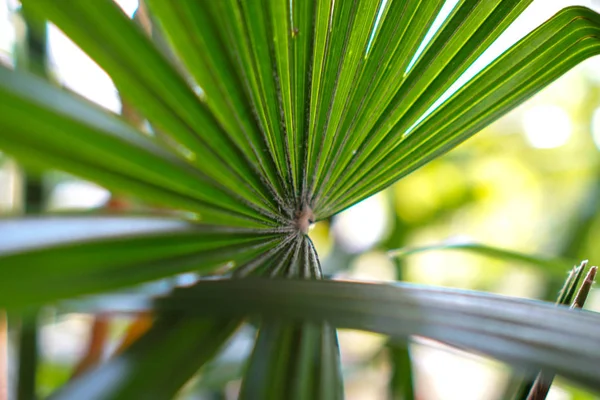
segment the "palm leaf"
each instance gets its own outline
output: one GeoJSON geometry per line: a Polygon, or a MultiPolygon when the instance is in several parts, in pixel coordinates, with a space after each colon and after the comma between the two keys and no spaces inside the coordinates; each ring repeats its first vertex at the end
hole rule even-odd
{"type": "MultiPolygon", "coordinates": [[[[149,122],[150,132],[139,132],[118,117],[32,76],[0,68],[0,148],[30,167],[58,168],[147,202],[190,213],[203,224],[170,220],[143,220],[141,229],[130,217],[0,220],[0,232],[69,231],[70,235],[27,235],[0,250],[0,306],[13,310],[85,294],[108,291],[182,272],[200,270],[206,273],[232,260],[234,277],[256,276],[321,278],[322,270],[306,231],[314,220],[327,218],[388,186],[430,160],[450,150],[560,76],[583,59],[598,53],[599,16],[581,6],[564,10],[523,39],[465,84],[455,83],[532,0],[459,1],[444,19],[442,0],[332,1],[148,1],[149,8],[174,52],[163,51],[112,1],[22,0],[32,13],[57,25],[111,76],[122,98],[149,122]]],[[[329,323],[401,336],[420,334],[482,352],[523,367],[554,371],[595,388],[598,376],[588,368],[597,360],[594,338],[596,317],[523,301],[432,289],[316,282],[270,282],[239,280],[205,283],[157,302],[158,310],[172,310],[127,353],[68,385],[56,397],[77,398],[84,393],[119,398],[172,395],[216,352],[246,312],[264,313],[263,325],[248,376],[267,376],[276,371],[273,393],[265,381],[244,383],[244,394],[280,394],[280,388],[292,390],[298,398],[340,396],[335,337],[329,323]],[[300,358],[260,363],[261,356],[268,353],[290,354],[292,338],[302,341],[300,358]],[[316,322],[278,321],[286,312],[301,319],[312,315],[316,322]],[[190,315],[233,315],[232,319],[186,319],[190,315]],[[164,371],[184,366],[172,379],[158,374],[158,364],[164,371]],[[202,298],[221,301],[218,308],[194,301],[202,298]],[[297,381],[291,382],[273,366],[292,372],[297,381]],[[174,349],[167,359],[157,342],[174,349]],[[574,331],[566,331],[559,318],[572,322],[574,331]],[[194,341],[194,337],[208,340],[205,348],[194,341]],[[195,360],[186,361],[186,347],[195,360]],[[324,365],[315,369],[315,359],[324,365]]]]}
{"type": "MultiPolygon", "coordinates": [[[[339,364],[339,347],[335,330],[328,323],[288,323],[266,318],[261,323],[254,350],[249,362],[248,369],[245,375],[240,397],[244,399],[278,399],[285,398],[298,399],[343,399],[343,386],[339,364]]],[[[308,239],[303,238],[297,242],[294,251],[289,254],[291,268],[287,270],[276,268],[279,276],[283,276],[316,280],[321,279],[321,273],[314,250],[308,239]]]]}
{"type": "Polygon", "coordinates": [[[269,202],[269,197],[251,168],[252,164],[245,160],[244,155],[232,142],[230,134],[222,129],[213,116],[186,82],[143,34],[139,28],[133,24],[113,1],[102,0],[98,2],[76,4],[66,1],[40,1],[26,2],[30,9],[49,19],[59,27],[110,74],[123,97],[136,107],[156,126],[165,131],[184,148],[184,154],[191,158],[196,167],[238,193],[246,192],[247,197],[252,203],[269,202]]]}
{"type": "Polygon", "coordinates": [[[600,315],[588,312],[579,312],[548,303],[452,289],[432,288],[406,284],[369,284],[327,281],[275,280],[221,280],[200,282],[194,287],[176,290],[172,295],[157,300],[157,308],[167,312],[180,311],[192,316],[215,317],[254,315],[282,320],[304,319],[317,322],[327,320],[337,327],[365,330],[403,338],[413,335],[419,335],[449,343],[491,356],[530,372],[540,367],[595,389],[600,389],[600,373],[595,366],[600,360],[600,315]],[[217,308],[208,305],[219,303],[217,308]]]}
{"type": "MultiPolygon", "coordinates": [[[[600,51],[597,35],[600,19],[596,13],[582,7],[572,7],[562,11],[520,41],[442,103],[434,108],[432,103],[429,114],[424,109],[405,122],[388,123],[384,139],[378,139],[384,134],[373,134],[369,139],[374,150],[356,148],[358,155],[351,164],[340,164],[339,168],[348,178],[336,178],[336,183],[339,187],[337,199],[327,200],[333,204],[325,207],[329,212],[337,212],[379,191],[434,158],[446,152],[527,99],[578,63],[600,51]],[[384,159],[394,160],[390,162],[380,162],[384,159]],[[360,162],[361,155],[366,161],[360,162]]],[[[403,99],[401,107],[405,107],[403,99]]]]}
{"type": "Polygon", "coordinates": [[[227,229],[195,225],[178,220],[165,218],[129,217],[74,216],[70,217],[43,217],[12,220],[0,220],[0,229],[7,237],[0,245],[0,307],[4,309],[19,308],[83,294],[112,290],[145,281],[162,278],[178,273],[197,271],[209,272],[230,262],[244,263],[279,243],[278,234],[257,235],[254,231],[241,230],[237,232],[227,229]],[[26,280],[28,285],[21,285],[26,280]]]}
{"type": "Polygon", "coordinates": [[[3,132],[0,141],[2,148],[30,165],[55,167],[95,181],[119,192],[133,194],[152,202],[201,213],[208,223],[227,223],[237,225],[244,225],[240,218],[251,219],[244,224],[250,226],[261,226],[255,220],[258,213],[242,203],[236,193],[226,194],[219,185],[175,155],[167,151],[108,112],[53,87],[39,78],[29,75],[13,72],[0,67],[0,97],[1,111],[0,126],[3,132]],[[29,117],[35,115],[35,120],[29,117]]]}

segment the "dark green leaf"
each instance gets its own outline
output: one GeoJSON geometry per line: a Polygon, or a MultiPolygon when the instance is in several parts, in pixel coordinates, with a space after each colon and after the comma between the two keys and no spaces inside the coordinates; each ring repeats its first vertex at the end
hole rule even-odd
{"type": "MultiPolygon", "coordinates": [[[[148,4],[159,19],[164,31],[168,36],[179,57],[183,60],[191,74],[206,95],[206,104],[235,142],[245,153],[251,163],[261,171],[273,195],[278,197],[281,192],[280,183],[270,152],[263,152],[264,141],[260,128],[256,123],[243,82],[239,79],[235,64],[235,60],[226,49],[228,40],[219,29],[218,22],[220,5],[209,2],[183,1],[170,2],[149,0],[148,4]]],[[[278,203],[283,204],[283,200],[278,198],[278,203]]]]}
{"type": "Polygon", "coordinates": [[[531,372],[541,368],[551,373],[555,373],[592,388],[600,389],[600,371],[595,367],[600,361],[600,316],[593,313],[572,310],[537,301],[509,298],[496,295],[448,289],[430,288],[405,284],[387,285],[324,281],[266,280],[237,279],[201,282],[194,287],[176,290],[172,295],[156,301],[158,309],[185,311],[189,315],[216,316],[258,314],[266,318],[326,320],[338,327],[365,330],[401,337],[420,335],[486,354],[531,372]],[[218,309],[207,305],[219,303],[218,309]]]}
{"type": "MultiPolygon", "coordinates": [[[[339,357],[339,347],[335,330],[328,323],[288,323],[270,319],[264,319],[259,328],[259,333],[242,386],[241,399],[277,399],[288,398],[298,400],[321,399],[343,399],[343,387],[339,357]]],[[[270,275],[319,279],[323,275],[308,238],[300,235],[290,248],[270,270],[270,275]]]]}
{"type": "Polygon", "coordinates": [[[132,128],[117,117],[82,99],[54,87],[40,78],[10,71],[0,67],[0,148],[24,162],[33,166],[54,167],[97,182],[108,188],[123,193],[134,194],[145,200],[201,213],[202,219],[208,222],[240,226],[260,226],[269,220],[240,200],[236,192],[229,192],[178,157],[160,147],[150,139],[132,128]]]}
{"type": "Polygon", "coordinates": [[[123,400],[139,398],[148,399],[170,399],[190,379],[200,366],[213,357],[240,324],[240,320],[214,320],[181,318],[175,315],[161,317],[148,332],[123,353],[67,384],[49,398],[59,400],[78,399],[101,400],[107,399],[116,400],[123,400]]]}
{"type": "Polygon", "coordinates": [[[342,399],[344,394],[339,363],[339,352],[335,330],[326,324],[292,324],[274,321],[265,321],[261,326],[249,367],[244,379],[241,395],[241,399],[280,399],[284,398],[295,399],[342,399]]]}
{"type": "Polygon", "coordinates": [[[190,271],[210,271],[229,262],[245,262],[278,243],[278,236],[272,233],[258,234],[254,231],[234,230],[202,226],[166,218],[122,217],[48,217],[0,220],[0,234],[4,239],[0,245],[0,308],[20,308],[24,306],[52,301],[78,295],[110,290],[190,271]]]}

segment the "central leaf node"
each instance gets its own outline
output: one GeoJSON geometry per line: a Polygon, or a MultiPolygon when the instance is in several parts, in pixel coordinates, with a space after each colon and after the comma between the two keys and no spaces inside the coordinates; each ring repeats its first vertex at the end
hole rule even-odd
{"type": "Polygon", "coordinates": [[[313,211],[308,205],[304,205],[301,209],[296,211],[294,223],[297,229],[304,234],[307,234],[310,226],[315,221],[315,217],[313,211]]]}

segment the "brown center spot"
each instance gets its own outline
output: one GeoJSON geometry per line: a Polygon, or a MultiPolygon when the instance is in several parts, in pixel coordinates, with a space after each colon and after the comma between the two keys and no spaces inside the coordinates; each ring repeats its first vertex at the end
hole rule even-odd
{"type": "Polygon", "coordinates": [[[308,205],[304,205],[301,210],[296,211],[294,223],[297,229],[304,234],[307,234],[310,226],[314,222],[315,218],[314,214],[312,210],[308,205]]]}

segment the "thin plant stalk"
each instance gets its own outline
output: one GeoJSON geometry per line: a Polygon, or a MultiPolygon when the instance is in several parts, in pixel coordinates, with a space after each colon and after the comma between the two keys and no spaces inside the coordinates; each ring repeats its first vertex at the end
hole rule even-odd
{"type": "MultiPolygon", "coordinates": [[[[526,400],[542,400],[546,399],[554,378],[554,374],[548,373],[541,371],[538,375],[526,400]]],[[[582,309],[587,298],[594,281],[597,271],[597,267],[591,267],[586,276],[571,306],[572,309],[582,309]]]]}
{"type": "Polygon", "coordinates": [[[6,313],[0,309],[0,400],[7,400],[8,396],[7,384],[8,376],[7,363],[8,359],[7,350],[8,343],[7,338],[7,322],[6,313]]]}

